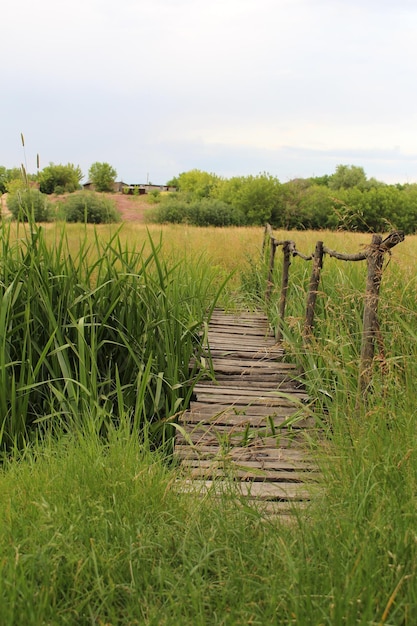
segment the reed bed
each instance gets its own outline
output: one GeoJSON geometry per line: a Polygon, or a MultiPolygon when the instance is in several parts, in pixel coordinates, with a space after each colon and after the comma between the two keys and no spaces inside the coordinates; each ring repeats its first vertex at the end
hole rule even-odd
{"type": "Polygon", "coordinates": [[[0,448],[6,450],[20,445],[33,433],[46,428],[80,426],[85,422],[93,423],[99,431],[106,430],[106,424],[128,413],[131,417],[132,428],[142,436],[145,431],[152,434],[155,443],[172,439],[173,417],[182,406],[187,406],[194,380],[200,370],[189,371],[191,356],[195,351],[198,360],[199,335],[218,295],[213,271],[197,258],[186,264],[182,261],[163,259],[161,238],[154,240],[150,234],[138,245],[125,243],[116,229],[103,237],[98,230],[77,230],[75,240],[70,229],[62,228],[48,233],[33,223],[26,227],[3,224],[2,229],[0,271],[0,448]]]}

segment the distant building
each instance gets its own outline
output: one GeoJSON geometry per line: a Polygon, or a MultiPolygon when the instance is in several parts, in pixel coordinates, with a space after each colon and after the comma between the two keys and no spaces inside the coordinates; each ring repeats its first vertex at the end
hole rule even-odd
{"type": "MultiPolygon", "coordinates": [[[[165,185],[143,184],[127,184],[122,181],[118,181],[114,183],[114,191],[124,193],[128,195],[135,195],[133,194],[142,195],[147,194],[153,191],[168,192],[178,191],[176,187],[165,185]]],[[[94,184],[90,181],[85,182],[82,187],[86,190],[94,190],[94,184]]]]}

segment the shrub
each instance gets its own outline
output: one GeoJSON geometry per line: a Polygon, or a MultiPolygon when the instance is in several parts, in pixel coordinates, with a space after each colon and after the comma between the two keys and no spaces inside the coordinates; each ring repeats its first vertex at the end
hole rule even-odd
{"type": "Polygon", "coordinates": [[[117,210],[114,201],[99,194],[89,191],[85,191],[70,196],[62,203],[61,208],[67,222],[84,222],[97,224],[102,223],[110,223],[120,221],[120,215],[117,210]]]}
{"type": "Polygon", "coordinates": [[[180,195],[162,197],[158,207],[152,215],[153,221],[160,223],[186,223],[197,226],[239,226],[245,224],[245,216],[241,210],[217,199],[204,198],[200,200],[189,202],[189,197],[180,195]]]}
{"type": "Polygon", "coordinates": [[[7,205],[14,218],[26,222],[33,217],[36,222],[49,222],[52,216],[51,206],[47,199],[46,195],[35,189],[18,189],[15,193],[9,194],[7,201],[7,205]]]}
{"type": "Polygon", "coordinates": [[[80,186],[80,181],[83,177],[80,167],[69,163],[66,166],[61,164],[57,165],[51,163],[39,173],[38,179],[40,186],[40,190],[44,193],[48,194],[57,193],[56,190],[58,188],[70,193],[76,191],[80,186]]]}
{"type": "Polygon", "coordinates": [[[192,203],[189,210],[189,220],[191,224],[198,226],[239,226],[245,224],[245,216],[241,210],[226,203],[216,199],[203,198],[201,201],[192,203]]]}
{"type": "Polygon", "coordinates": [[[172,197],[168,196],[163,198],[156,209],[152,214],[152,221],[159,223],[189,223],[189,216],[190,204],[183,198],[179,196],[172,197]]]}
{"type": "Polygon", "coordinates": [[[159,190],[155,189],[149,193],[147,198],[149,203],[152,204],[158,204],[161,200],[161,193],[159,190]]]}

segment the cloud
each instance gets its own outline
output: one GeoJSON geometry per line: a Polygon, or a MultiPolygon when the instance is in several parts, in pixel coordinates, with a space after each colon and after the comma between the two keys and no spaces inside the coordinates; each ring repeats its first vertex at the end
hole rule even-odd
{"type": "Polygon", "coordinates": [[[172,177],[180,169],[204,166],[220,173],[252,167],[257,171],[276,169],[291,177],[333,166],[337,154],[361,158],[373,152],[391,153],[393,160],[370,160],[369,164],[401,172],[405,162],[412,167],[417,141],[415,72],[417,55],[417,9],[413,2],[314,0],[122,0],[117,4],[108,0],[74,0],[69,4],[46,0],[13,2],[6,0],[3,9],[4,22],[0,50],[6,62],[2,70],[4,84],[0,114],[7,122],[0,147],[0,162],[11,166],[20,161],[19,132],[25,132],[34,153],[41,150],[43,161],[67,162],[114,161],[117,169],[135,177],[135,172],[154,169],[162,179],[172,177]]]}

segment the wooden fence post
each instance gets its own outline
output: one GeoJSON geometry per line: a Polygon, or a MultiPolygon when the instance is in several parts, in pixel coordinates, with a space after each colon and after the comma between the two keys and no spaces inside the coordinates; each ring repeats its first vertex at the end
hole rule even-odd
{"type": "Polygon", "coordinates": [[[316,302],[321,270],[323,265],[323,256],[324,252],[323,247],[323,242],[317,242],[313,258],[313,265],[308,294],[307,299],[306,314],[303,333],[303,339],[305,343],[309,342],[311,338],[314,321],[315,306],[316,302]]]}
{"type": "Polygon", "coordinates": [[[271,238],[270,243],[270,254],[268,274],[267,285],[265,297],[267,302],[269,302],[272,290],[273,284],[273,277],[274,263],[276,248],[276,244],[275,240],[271,238]]]}
{"type": "Polygon", "coordinates": [[[272,228],[269,223],[266,223],[264,230],[264,235],[262,247],[262,254],[264,254],[268,244],[273,237],[273,232],[272,228]]]}
{"type": "MultiPolygon", "coordinates": [[[[285,241],[283,245],[283,261],[282,280],[280,300],[279,307],[279,313],[281,324],[284,322],[285,314],[286,301],[288,289],[289,277],[289,270],[291,263],[291,241],[285,241]]],[[[282,325],[277,330],[276,339],[278,341],[282,340],[282,325]]]]}
{"type": "Polygon", "coordinates": [[[372,240],[370,251],[367,257],[367,277],[364,307],[360,366],[359,381],[359,388],[362,393],[366,393],[370,385],[372,376],[372,366],[374,354],[375,337],[378,327],[377,311],[378,311],[379,294],[382,276],[382,270],[384,258],[384,252],[381,250],[382,236],[374,234],[372,240]]]}

